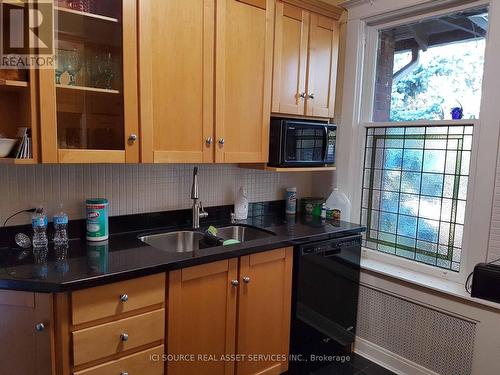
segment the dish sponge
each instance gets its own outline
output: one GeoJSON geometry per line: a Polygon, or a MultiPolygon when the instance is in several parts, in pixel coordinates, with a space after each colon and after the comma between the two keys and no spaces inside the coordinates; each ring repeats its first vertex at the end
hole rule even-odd
{"type": "Polygon", "coordinates": [[[216,228],[213,226],[209,226],[207,230],[205,231],[214,236],[217,236],[217,232],[218,232],[217,228],[216,228]]]}
{"type": "Polygon", "coordinates": [[[239,244],[240,242],[240,241],[233,239],[228,239],[223,242],[223,246],[225,246],[235,244],[239,244]]]}

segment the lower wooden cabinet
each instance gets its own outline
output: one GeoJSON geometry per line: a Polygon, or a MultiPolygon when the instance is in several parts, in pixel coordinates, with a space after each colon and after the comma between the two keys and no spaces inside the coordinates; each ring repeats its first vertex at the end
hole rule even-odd
{"type": "Polygon", "coordinates": [[[44,375],[51,374],[52,368],[52,332],[53,328],[52,309],[52,294],[0,290],[0,375],[11,375],[15,374],[30,375],[44,375]]]}
{"type": "Polygon", "coordinates": [[[165,313],[164,309],[160,309],[149,312],[83,329],[72,332],[73,360],[74,366],[82,365],[86,363],[122,353],[139,348],[146,345],[163,340],[165,329],[165,313]]]}
{"type": "Polygon", "coordinates": [[[167,350],[170,359],[167,363],[167,375],[216,374],[279,374],[285,372],[288,367],[287,357],[288,353],[290,318],[292,268],[293,248],[284,248],[173,271],[169,275],[168,304],[168,327],[167,350]]]}
{"type": "Polygon", "coordinates": [[[128,356],[80,371],[74,373],[74,375],[108,375],[112,374],[147,375],[164,375],[164,364],[163,360],[164,350],[164,346],[162,345],[157,347],[138,352],[128,356]]]}
{"type": "Polygon", "coordinates": [[[285,372],[288,368],[288,363],[290,324],[292,271],[293,248],[285,248],[272,251],[259,253],[241,257],[239,270],[241,283],[239,289],[237,339],[237,353],[243,355],[246,360],[236,362],[236,375],[265,374],[279,374],[285,372]]]}
{"type": "Polygon", "coordinates": [[[164,303],[165,297],[165,274],[155,274],[149,276],[126,280],[124,281],[76,291],[71,294],[71,302],[72,324],[77,325],[101,319],[107,318],[156,305],[160,306],[164,303]]]}
{"type": "Polygon", "coordinates": [[[288,370],[288,361],[293,251],[291,247],[273,250],[172,271],[168,275],[158,274],[67,293],[43,294],[26,292],[0,291],[0,335],[3,348],[0,352],[0,375],[102,375],[106,374],[175,375],[231,375],[280,374],[288,370]]]}
{"type": "Polygon", "coordinates": [[[234,374],[234,363],[230,361],[214,361],[212,355],[219,359],[224,355],[235,352],[236,317],[237,297],[238,289],[231,284],[238,280],[238,259],[230,259],[174,271],[169,273],[168,304],[168,327],[167,346],[168,354],[174,356],[167,363],[167,371],[169,375],[180,374],[185,375],[222,374],[226,375],[234,374]]]}
{"type": "Polygon", "coordinates": [[[166,290],[166,275],[162,273],[154,275],[132,279],[67,293],[58,293],[54,295],[54,330],[55,348],[54,353],[55,375],[81,375],[126,374],[157,375],[164,373],[165,304],[166,290]]]}

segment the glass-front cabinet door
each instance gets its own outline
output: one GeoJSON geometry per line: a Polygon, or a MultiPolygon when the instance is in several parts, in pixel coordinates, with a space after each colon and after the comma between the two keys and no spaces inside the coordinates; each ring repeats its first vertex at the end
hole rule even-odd
{"type": "Polygon", "coordinates": [[[40,75],[41,101],[42,163],[110,163],[139,162],[137,75],[137,49],[136,0],[53,0],[54,10],[55,63],[53,69],[41,71],[40,75]]]}

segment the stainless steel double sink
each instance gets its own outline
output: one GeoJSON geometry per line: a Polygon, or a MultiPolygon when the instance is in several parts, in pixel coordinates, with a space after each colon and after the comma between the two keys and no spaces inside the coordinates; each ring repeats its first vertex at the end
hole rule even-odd
{"type": "MultiPolygon", "coordinates": [[[[142,236],[138,239],[153,247],[169,252],[183,253],[184,252],[192,252],[200,249],[199,242],[205,235],[201,232],[185,230],[142,236]]],[[[243,225],[233,225],[219,228],[218,229],[217,236],[225,240],[234,239],[243,242],[266,238],[274,236],[274,233],[266,230],[255,227],[243,225]]]]}

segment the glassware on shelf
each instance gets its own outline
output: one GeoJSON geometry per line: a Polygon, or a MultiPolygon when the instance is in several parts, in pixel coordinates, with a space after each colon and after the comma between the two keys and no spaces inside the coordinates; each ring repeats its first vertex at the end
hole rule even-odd
{"type": "Polygon", "coordinates": [[[96,4],[95,0],[67,0],[67,6],[71,9],[83,12],[90,13],[96,13],[96,4]]]}
{"type": "Polygon", "coordinates": [[[108,51],[104,52],[96,51],[91,51],[87,56],[86,72],[87,76],[87,85],[97,88],[102,88],[110,90],[113,89],[113,85],[116,72],[115,71],[115,66],[112,53],[108,51]]]}
{"type": "Polygon", "coordinates": [[[70,77],[69,85],[74,86],[76,85],[76,76],[82,67],[82,60],[79,52],[75,49],[73,50],[65,50],[66,57],[64,58],[65,62],[65,69],[68,73],[70,77]]]}
{"type": "Polygon", "coordinates": [[[90,87],[94,87],[96,88],[100,87],[101,74],[100,67],[101,69],[100,62],[100,55],[96,51],[92,50],[87,54],[86,63],[86,68],[87,80],[86,85],[90,87]]]}
{"type": "Polygon", "coordinates": [[[57,49],[56,58],[56,66],[55,70],[56,78],[56,84],[61,84],[61,76],[66,70],[66,60],[65,62],[66,55],[63,50],[59,49],[57,49]]]}
{"type": "Polygon", "coordinates": [[[114,67],[114,63],[112,55],[110,52],[107,52],[103,54],[101,62],[103,79],[103,87],[106,89],[112,89],[113,87],[113,83],[115,74],[114,67]]]}

